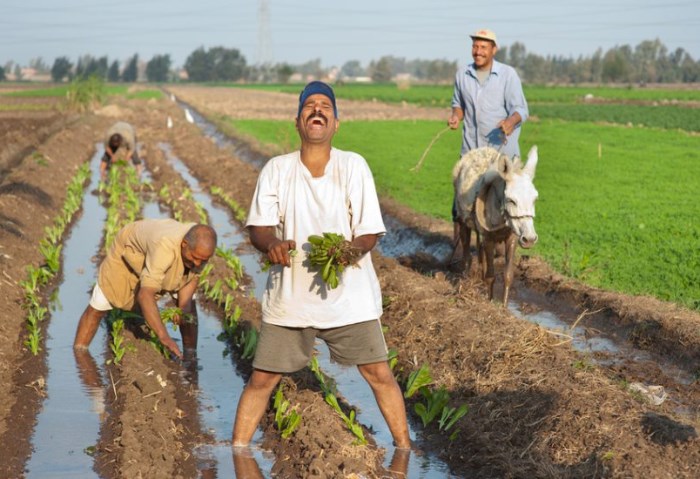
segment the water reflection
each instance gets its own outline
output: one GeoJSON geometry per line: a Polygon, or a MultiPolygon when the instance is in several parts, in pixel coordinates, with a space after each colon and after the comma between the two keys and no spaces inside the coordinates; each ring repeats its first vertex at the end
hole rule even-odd
{"type": "MultiPolygon", "coordinates": [[[[233,460],[235,476],[238,479],[261,479],[265,477],[259,467],[253,451],[250,447],[232,447],[233,453],[233,460]]],[[[411,449],[395,449],[390,463],[387,470],[390,474],[388,477],[395,479],[403,479],[407,477],[411,454],[411,449]]],[[[202,473],[202,478],[213,477],[217,476],[207,476],[202,473]]]]}
{"type": "Polygon", "coordinates": [[[105,409],[105,403],[103,381],[96,362],[90,353],[87,349],[82,349],[78,350],[74,350],[74,355],[76,363],[78,374],[84,390],[92,397],[92,411],[101,415],[105,409]]]}
{"type": "Polygon", "coordinates": [[[233,447],[233,461],[235,474],[237,479],[260,479],[264,477],[261,471],[250,447],[233,447]]]}

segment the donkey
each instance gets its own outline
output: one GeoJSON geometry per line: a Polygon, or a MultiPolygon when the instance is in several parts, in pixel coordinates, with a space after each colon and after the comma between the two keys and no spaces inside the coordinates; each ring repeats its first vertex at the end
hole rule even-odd
{"type": "Polygon", "coordinates": [[[472,150],[463,156],[452,170],[458,221],[461,226],[461,238],[463,257],[459,268],[468,274],[472,260],[470,252],[471,230],[476,231],[476,245],[483,279],[487,285],[489,299],[493,300],[494,270],[494,251],[496,243],[505,242],[505,259],[503,304],[507,305],[508,297],[513,278],[514,261],[516,240],[521,247],[528,249],[536,243],[538,238],[534,228],[535,204],[538,194],[533,183],[538,158],[537,147],[533,146],[529,151],[527,163],[524,168],[519,157],[509,158],[493,148],[487,147],[472,150]]]}

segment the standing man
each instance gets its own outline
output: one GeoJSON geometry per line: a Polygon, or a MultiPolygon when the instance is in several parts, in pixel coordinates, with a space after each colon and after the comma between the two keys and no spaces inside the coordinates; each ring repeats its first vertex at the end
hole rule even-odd
{"type": "MultiPolygon", "coordinates": [[[[528,108],[520,79],[515,69],[494,59],[498,50],[496,34],[492,31],[485,28],[472,33],[472,57],[474,62],[456,73],[451,114],[448,120],[449,128],[456,129],[463,121],[463,136],[460,157],[473,149],[490,146],[511,158],[515,155],[520,155],[519,146],[520,125],[528,118],[528,108]]],[[[459,224],[456,217],[456,207],[453,200],[452,215],[453,219],[455,248],[451,262],[458,260],[460,255],[470,253],[457,251],[461,246],[459,224]]]]}
{"type": "Polygon", "coordinates": [[[217,234],[210,226],[192,223],[181,223],[171,219],[145,219],[128,224],[119,231],[108,253],[99,268],[98,280],[93,290],[91,299],[80,319],[74,342],[75,350],[87,349],[96,332],[100,322],[106,312],[114,308],[129,310],[138,305],[145,321],[163,345],[181,359],[182,354],[161,320],[157,304],[157,297],[164,292],[176,293],[178,308],[194,319],[177,318],[175,323],[179,325],[185,352],[196,352],[198,327],[194,296],[198,283],[199,274],[215,251],[217,242],[217,234]]]}
{"type": "Polygon", "coordinates": [[[373,391],[378,404],[398,448],[410,448],[410,443],[403,395],[387,363],[387,350],[379,319],[382,313],[381,291],[369,252],[385,232],[372,174],[364,158],[353,152],[342,151],[332,147],[332,140],[339,126],[335,96],[331,86],[315,80],[308,84],[300,94],[296,126],[301,142],[301,150],[270,159],[261,171],[247,221],[251,243],[273,263],[262,302],[262,324],[251,377],[239,400],[233,434],[233,446],[240,447],[248,445],[269,403],[270,395],[285,373],[292,373],[307,366],[313,352],[315,338],[322,338],[329,347],[332,359],[342,364],[356,366],[373,391]],[[349,239],[352,247],[351,267],[345,269],[337,288],[330,290],[305,258],[311,247],[307,237],[326,232],[338,233],[349,239]],[[289,252],[298,248],[301,252],[293,256],[289,252]]]}
{"type": "Polygon", "coordinates": [[[107,131],[104,146],[105,150],[100,167],[100,175],[102,181],[106,180],[108,171],[113,161],[115,161],[117,152],[120,149],[125,152],[125,161],[130,161],[136,169],[138,174],[141,174],[143,167],[142,162],[138,155],[136,136],[133,127],[128,123],[122,121],[115,124],[107,131]]]}

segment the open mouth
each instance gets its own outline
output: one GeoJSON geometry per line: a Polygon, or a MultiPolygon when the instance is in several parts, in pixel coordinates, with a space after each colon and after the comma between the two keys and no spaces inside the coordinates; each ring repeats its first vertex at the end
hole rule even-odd
{"type": "Polygon", "coordinates": [[[324,127],[326,124],[327,120],[320,114],[314,114],[307,120],[307,124],[312,127],[324,127]]]}

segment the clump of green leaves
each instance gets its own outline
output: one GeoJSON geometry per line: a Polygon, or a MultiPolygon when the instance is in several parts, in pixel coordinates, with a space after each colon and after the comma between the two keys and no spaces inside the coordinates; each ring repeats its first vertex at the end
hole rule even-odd
{"type": "Polygon", "coordinates": [[[210,189],[211,193],[216,196],[228,206],[234,214],[235,218],[240,222],[243,222],[246,218],[247,213],[244,208],[243,208],[234,200],[230,196],[224,192],[222,188],[213,185],[210,189]]]}
{"type": "Polygon", "coordinates": [[[310,263],[320,271],[322,279],[330,289],[335,289],[339,283],[339,277],[347,266],[356,264],[356,263],[362,255],[362,251],[355,247],[341,235],[336,233],[324,232],[322,236],[318,235],[312,235],[307,238],[311,245],[309,256],[310,263]]]}
{"type": "Polygon", "coordinates": [[[284,396],[282,389],[282,385],[280,384],[275,395],[274,402],[276,428],[281,432],[281,436],[286,439],[292,434],[299,424],[301,420],[301,415],[294,409],[289,409],[290,403],[284,396]]]}
{"type": "MultiPolygon", "coordinates": [[[[431,389],[430,387],[433,383],[433,379],[431,375],[427,364],[423,364],[420,369],[411,373],[408,378],[404,397],[409,398],[418,392],[423,398],[425,402],[419,402],[414,405],[414,410],[421,419],[424,427],[431,423],[439,416],[438,427],[440,431],[447,431],[453,427],[456,422],[468,412],[468,407],[465,403],[457,408],[449,406],[450,397],[447,389],[443,386],[438,389],[431,389]]],[[[449,436],[450,440],[454,439],[460,430],[458,429],[449,436]]]]}
{"type": "Polygon", "coordinates": [[[313,356],[310,362],[309,367],[317,379],[324,394],[325,401],[334,409],[341,418],[347,427],[356,437],[354,444],[359,445],[366,445],[367,441],[364,435],[362,427],[356,420],[356,414],[354,410],[349,411],[351,412],[347,416],[340,406],[335,393],[335,386],[327,381],[325,376],[321,371],[316,356],[313,356]]]}
{"type": "Polygon", "coordinates": [[[105,81],[96,75],[92,75],[87,78],[78,78],[71,83],[67,93],[67,101],[69,108],[84,112],[102,103],[106,97],[105,81]]]}

